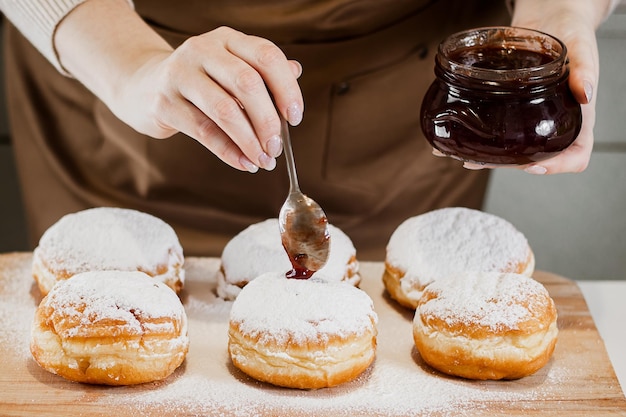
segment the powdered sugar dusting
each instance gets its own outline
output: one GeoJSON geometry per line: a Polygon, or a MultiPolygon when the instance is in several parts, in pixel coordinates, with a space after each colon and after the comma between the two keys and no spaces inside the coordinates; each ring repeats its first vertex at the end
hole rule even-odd
{"type": "Polygon", "coordinates": [[[106,207],[98,207],[66,215],[50,227],[42,236],[35,252],[35,259],[45,259],[48,267],[54,271],[67,271],[70,275],[91,270],[141,270],[153,276],[158,275],[157,267],[169,266],[174,263],[182,264],[182,248],[174,231],[167,223],[149,214],[129,209],[106,207]]]}
{"type": "Polygon", "coordinates": [[[239,324],[241,332],[252,337],[260,337],[261,342],[267,343],[265,339],[275,340],[279,343],[285,343],[290,339],[298,343],[328,339],[329,336],[347,337],[352,334],[362,334],[371,329],[377,318],[373,310],[373,302],[365,292],[348,284],[312,279],[307,280],[287,279],[280,273],[267,273],[255,279],[242,290],[232,306],[230,319],[239,324]]]}
{"type": "MultiPolygon", "coordinates": [[[[14,356],[24,359],[30,356],[30,331],[36,307],[39,301],[36,293],[32,294],[34,282],[30,274],[30,265],[31,255],[27,253],[14,253],[0,257],[4,261],[0,265],[0,346],[11,347],[9,351],[12,355],[7,362],[15,367],[14,356]]],[[[4,372],[9,371],[3,367],[4,372]]]]}
{"type": "Polygon", "coordinates": [[[505,271],[516,262],[523,262],[528,259],[530,251],[526,237],[507,221],[495,215],[461,207],[453,207],[436,210],[405,220],[392,234],[387,247],[387,262],[404,271],[407,280],[418,279],[429,281],[440,278],[457,271],[505,271]]]}
{"type": "Polygon", "coordinates": [[[11,378],[11,383],[32,391],[32,395],[16,397],[17,390],[3,392],[3,398],[10,404],[21,404],[22,409],[47,410],[54,414],[62,413],[71,401],[77,415],[103,414],[155,416],[174,415],[203,416],[367,416],[406,416],[429,415],[437,416],[492,415],[506,407],[526,408],[533,414],[559,415],[554,410],[562,403],[567,410],[592,400],[597,408],[598,401],[589,399],[599,391],[590,391],[583,380],[589,375],[605,375],[595,383],[603,384],[603,391],[615,396],[608,386],[614,379],[608,378],[611,365],[602,363],[601,340],[580,336],[589,332],[588,314],[566,308],[561,317],[571,324],[560,333],[553,359],[537,373],[518,381],[471,381],[439,375],[424,364],[415,349],[412,338],[412,314],[385,297],[381,280],[383,264],[362,263],[363,281],[361,287],[372,299],[379,318],[377,356],[373,365],[354,381],[336,387],[312,391],[304,391],[279,388],[253,381],[231,365],[227,351],[229,310],[233,303],[215,297],[216,277],[219,259],[187,258],[186,266],[188,281],[182,294],[189,321],[190,344],[186,362],[166,380],[137,386],[109,388],[70,383],[36,367],[28,349],[30,325],[38,301],[38,292],[30,275],[31,254],[0,255],[0,369],[11,378]],[[554,412],[544,413],[546,406],[554,412]]]}
{"type": "Polygon", "coordinates": [[[484,273],[474,272],[468,272],[463,274],[451,275],[444,279],[435,281],[427,287],[425,301],[418,306],[418,312],[423,318],[434,317],[442,319],[450,326],[472,324],[500,332],[504,332],[518,329],[520,324],[531,320],[538,321],[550,309],[550,300],[547,290],[539,283],[533,279],[524,275],[511,273],[489,272],[484,273]]]}
{"type": "MultiPolygon", "coordinates": [[[[90,327],[95,323],[112,320],[118,324],[118,332],[130,334],[142,334],[146,325],[140,319],[170,317],[179,322],[185,313],[182,305],[176,293],[163,283],[154,280],[142,272],[116,271],[92,271],[78,274],[69,279],[57,283],[42,302],[42,308],[50,308],[54,311],[52,320],[61,324],[57,330],[62,337],[84,336],[91,332],[90,327]]],[[[163,331],[174,332],[171,320],[158,325],[152,324],[148,331],[159,332],[154,326],[166,326],[163,331]]]]}

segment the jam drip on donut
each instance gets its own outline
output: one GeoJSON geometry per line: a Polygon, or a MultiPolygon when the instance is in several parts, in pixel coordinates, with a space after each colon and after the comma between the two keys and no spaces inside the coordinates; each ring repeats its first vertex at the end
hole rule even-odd
{"type": "Polygon", "coordinates": [[[308,279],[318,270],[322,268],[326,263],[328,255],[330,238],[330,234],[327,227],[328,221],[325,216],[316,219],[317,224],[313,228],[311,218],[306,218],[298,220],[292,213],[285,218],[288,225],[286,228],[290,233],[281,230],[281,242],[289,258],[293,268],[285,274],[287,278],[300,279],[308,279]]]}
{"type": "Polygon", "coordinates": [[[315,271],[310,270],[302,266],[302,260],[308,256],[305,254],[299,254],[294,257],[289,256],[293,268],[286,273],[286,278],[299,279],[307,279],[311,277],[315,271]]]}

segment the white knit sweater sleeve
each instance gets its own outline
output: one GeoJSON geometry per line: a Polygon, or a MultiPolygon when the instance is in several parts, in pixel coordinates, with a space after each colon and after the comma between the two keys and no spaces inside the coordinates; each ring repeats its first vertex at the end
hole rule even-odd
{"type": "MultiPolygon", "coordinates": [[[[57,27],[64,17],[77,6],[84,2],[90,0],[0,0],[0,9],[7,19],[11,21],[17,28],[58,70],[65,75],[69,75],[63,68],[59,60],[57,52],[54,46],[54,35],[57,27]]],[[[130,6],[134,8],[132,0],[127,0],[130,6]]]]}

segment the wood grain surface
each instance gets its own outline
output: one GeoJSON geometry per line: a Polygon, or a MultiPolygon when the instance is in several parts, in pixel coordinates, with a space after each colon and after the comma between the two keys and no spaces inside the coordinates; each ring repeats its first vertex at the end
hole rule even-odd
{"type": "Polygon", "coordinates": [[[220,260],[212,258],[188,258],[186,262],[187,280],[181,296],[189,318],[190,350],[185,363],[165,381],[129,387],[101,387],[70,382],[40,369],[29,353],[30,327],[33,315],[41,297],[30,274],[31,253],[0,254],[0,416],[215,416],[370,416],[491,416],[495,415],[556,416],[626,416],[626,401],[580,290],[574,281],[545,272],[537,272],[534,277],[545,285],[556,303],[559,315],[559,338],[553,359],[534,375],[515,381],[470,381],[439,374],[424,364],[413,346],[411,331],[412,313],[396,305],[385,293],[381,280],[383,265],[379,263],[361,263],[362,289],[372,297],[379,317],[379,330],[377,358],[373,365],[355,381],[334,388],[311,391],[288,390],[259,383],[242,374],[231,365],[227,351],[227,332],[230,304],[215,297],[215,276],[220,260]]]}

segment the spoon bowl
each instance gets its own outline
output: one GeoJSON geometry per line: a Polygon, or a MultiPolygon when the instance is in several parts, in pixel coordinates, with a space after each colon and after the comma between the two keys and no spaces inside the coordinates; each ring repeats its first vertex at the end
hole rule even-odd
{"type": "Polygon", "coordinates": [[[281,117],[282,127],[282,137],[290,183],[289,193],[279,213],[279,227],[282,243],[294,268],[286,274],[288,278],[308,278],[316,271],[322,268],[327,262],[330,250],[330,235],[328,229],[328,220],[322,208],[313,200],[301,192],[298,182],[290,137],[286,120],[281,117]]]}

